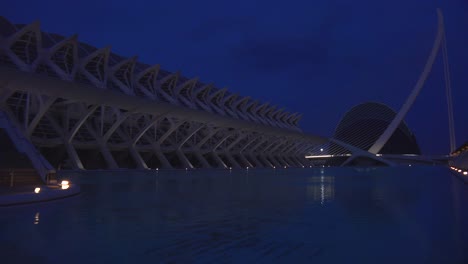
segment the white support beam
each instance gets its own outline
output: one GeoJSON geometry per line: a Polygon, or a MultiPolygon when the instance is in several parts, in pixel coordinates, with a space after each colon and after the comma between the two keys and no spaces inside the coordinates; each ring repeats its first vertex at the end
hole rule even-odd
{"type": "Polygon", "coordinates": [[[384,146],[393,134],[403,120],[406,115],[414,103],[421,90],[424,85],[426,80],[430,73],[443,39],[443,19],[441,11],[439,9],[437,10],[438,16],[438,32],[429,57],[425,65],[424,69],[415,86],[411,93],[393,120],[387,128],[383,133],[372,146],[368,150],[370,153],[377,154],[384,146]]]}
{"type": "Polygon", "coordinates": [[[71,143],[73,139],[76,134],[86,121],[89,117],[99,106],[100,105],[95,105],[91,107],[90,107],[84,115],[82,115],[78,122],[75,125],[72,129],[73,130],[69,131],[67,139],[66,139],[68,143],[71,143]]]}
{"type": "Polygon", "coordinates": [[[36,127],[49,109],[52,105],[56,99],[57,98],[52,97],[48,97],[44,103],[41,99],[39,110],[34,117],[32,121],[28,124],[26,132],[26,136],[29,140],[30,139],[33,132],[36,127]]]}

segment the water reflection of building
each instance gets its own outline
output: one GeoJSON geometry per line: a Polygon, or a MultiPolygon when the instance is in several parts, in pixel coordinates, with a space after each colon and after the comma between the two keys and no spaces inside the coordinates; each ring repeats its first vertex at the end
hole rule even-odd
{"type": "Polygon", "coordinates": [[[335,181],[334,176],[325,176],[322,169],[320,177],[315,176],[310,178],[307,185],[306,190],[309,201],[316,203],[321,202],[319,203],[323,204],[327,201],[333,200],[335,196],[335,192],[334,183],[335,181]]]}

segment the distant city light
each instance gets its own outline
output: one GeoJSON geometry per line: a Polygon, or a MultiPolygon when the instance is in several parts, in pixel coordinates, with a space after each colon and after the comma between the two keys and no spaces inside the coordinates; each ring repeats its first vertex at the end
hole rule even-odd
{"type": "Polygon", "coordinates": [[[61,185],[69,185],[69,181],[65,180],[64,179],[61,183],[61,185]]]}
{"type": "Polygon", "coordinates": [[[463,174],[464,175],[468,175],[468,171],[464,171],[463,174]]]}
{"type": "Polygon", "coordinates": [[[323,148],[320,148],[320,151],[323,152],[323,148]]]}

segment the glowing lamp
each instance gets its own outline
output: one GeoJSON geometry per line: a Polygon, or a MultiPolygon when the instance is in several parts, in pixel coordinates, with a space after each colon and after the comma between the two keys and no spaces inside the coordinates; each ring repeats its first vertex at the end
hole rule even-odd
{"type": "Polygon", "coordinates": [[[64,179],[61,183],[61,185],[69,185],[69,181],[65,180],[64,179]]]}
{"type": "Polygon", "coordinates": [[[34,190],[35,193],[39,193],[41,189],[42,188],[36,187],[34,190]]]}

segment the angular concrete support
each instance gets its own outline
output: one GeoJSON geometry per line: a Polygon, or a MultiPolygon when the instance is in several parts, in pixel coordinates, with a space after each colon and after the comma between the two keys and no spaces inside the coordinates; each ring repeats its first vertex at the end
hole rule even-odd
{"type": "Polygon", "coordinates": [[[274,165],[263,155],[259,155],[259,158],[263,163],[272,168],[276,166],[274,165]]]}
{"type": "Polygon", "coordinates": [[[108,148],[105,144],[106,143],[100,143],[99,146],[101,153],[103,156],[109,169],[118,169],[119,167],[112,154],[108,148]]]}
{"type": "Polygon", "coordinates": [[[127,112],[122,115],[120,115],[117,121],[113,123],[113,124],[109,129],[103,136],[104,143],[105,142],[107,142],[112,135],[119,127],[129,116],[133,114],[131,111],[127,112]]]}
{"type": "Polygon", "coordinates": [[[310,161],[308,161],[305,157],[299,156],[294,157],[302,164],[306,167],[309,167],[311,165],[310,161]]]}
{"type": "Polygon", "coordinates": [[[148,167],[147,165],[141,156],[133,145],[129,147],[129,151],[136,164],[139,169],[148,169],[148,167]]]}
{"type": "Polygon", "coordinates": [[[289,158],[296,164],[300,167],[305,167],[305,166],[301,161],[296,158],[298,157],[292,156],[289,158]]]}
{"type": "Polygon", "coordinates": [[[219,131],[222,129],[220,128],[215,128],[211,130],[209,134],[202,139],[197,145],[196,147],[199,149],[201,149],[204,144],[219,131]]]}
{"type": "Polygon", "coordinates": [[[279,162],[270,154],[265,154],[265,158],[268,159],[268,160],[273,167],[277,167],[279,166],[279,162]]]}
{"type": "Polygon", "coordinates": [[[224,154],[230,162],[231,163],[233,168],[240,168],[243,166],[239,165],[239,164],[230,153],[226,152],[224,154]]]}
{"type": "Polygon", "coordinates": [[[71,143],[67,142],[65,144],[67,151],[68,154],[74,168],[75,169],[79,169],[83,170],[85,169],[75,149],[71,143]]]}
{"type": "Polygon", "coordinates": [[[289,165],[284,161],[280,155],[275,155],[274,157],[276,161],[281,165],[278,166],[282,167],[287,166],[289,165]]]}
{"type": "Polygon", "coordinates": [[[293,156],[289,156],[287,157],[290,162],[291,160],[291,164],[292,163],[294,167],[301,167],[304,166],[300,163],[298,163],[296,159],[295,160],[293,156]]]}
{"type": "Polygon", "coordinates": [[[210,155],[213,157],[220,168],[228,168],[228,167],[222,160],[215,152],[210,152],[210,155]]]}
{"type": "Polygon", "coordinates": [[[255,154],[251,153],[247,153],[246,156],[247,156],[252,160],[254,164],[252,164],[252,167],[258,168],[262,168],[264,167],[263,163],[260,162],[257,158],[255,154]]]}
{"type": "Polygon", "coordinates": [[[194,135],[201,129],[207,125],[200,125],[194,129],[190,132],[188,134],[178,145],[176,148],[179,149],[181,149],[184,144],[194,135]]]}
{"type": "Polygon", "coordinates": [[[132,146],[135,146],[136,144],[146,132],[158,122],[166,116],[169,112],[169,111],[159,115],[154,118],[147,124],[146,124],[144,128],[140,130],[138,134],[132,139],[132,146]]]}
{"type": "Polygon", "coordinates": [[[251,162],[247,160],[245,156],[241,153],[237,153],[238,157],[242,160],[244,166],[247,167],[254,167],[253,163],[252,165],[251,162]]]}
{"type": "Polygon", "coordinates": [[[282,163],[286,165],[284,166],[291,167],[292,167],[289,161],[287,161],[287,159],[283,156],[278,156],[278,157],[282,162],[282,163]]]}
{"type": "Polygon", "coordinates": [[[184,154],[179,148],[177,151],[176,149],[176,154],[177,156],[180,160],[181,161],[185,168],[189,168],[193,169],[194,167],[184,154]]]}
{"type": "Polygon", "coordinates": [[[171,126],[171,128],[163,135],[158,139],[157,143],[158,145],[162,145],[165,140],[175,131],[184,123],[189,119],[185,119],[180,121],[179,121],[171,126]]]}
{"type": "Polygon", "coordinates": [[[55,97],[48,97],[45,102],[42,102],[41,100],[40,108],[38,112],[30,123],[27,128],[26,135],[27,138],[30,139],[33,132],[36,127],[49,109],[52,105],[56,99],[55,97]]]}
{"type": "Polygon", "coordinates": [[[68,135],[67,142],[70,143],[71,143],[74,137],[79,130],[92,113],[99,107],[99,105],[95,105],[88,109],[87,108],[87,113],[80,118],[80,119],[75,125],[69,133],[68,135]]]}
{"type": "Polygon", "coordinates": [[[200,152],[201,151],[195,151],[194,154],[197,158],[202,164],[203,168],[211,168],[210,164],[207,161],[200,152]]]}
{"type": "Polygon", "coordinates": [[[159,148],[160,147],[155,147],[154,150],[154,152],[158,159],[161,163],[164,169],[169,169],[173,168],[173,167],[162,152],[159,148]]]}

